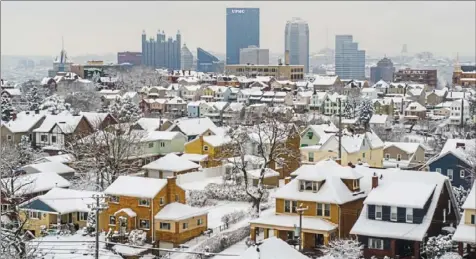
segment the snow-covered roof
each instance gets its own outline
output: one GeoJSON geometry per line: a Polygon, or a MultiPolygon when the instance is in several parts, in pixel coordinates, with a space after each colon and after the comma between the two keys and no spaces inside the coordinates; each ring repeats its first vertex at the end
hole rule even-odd
{"type": "Polygon", "coordinates": [[[191,154],[185,153],[181,155],[181,158],[183,158],[193,162],[200,162],[205,160],[209,157],[208,156],[207,154],[201,155],[203,154],[191,154]]]}
{"type": "Polygon", "coordinates": [[[424,148],[420,143],[408,142],[384,142],[384,149],[386,149],[393,146],[398,148],[402,150],[408,154],[413,154],[417,151],[420,146],[423,148],[424,148]]]}
{"type": "Polygon", "coordinates": [[[276,237],[271,237],[264,240],[262,244],[259,247],[259,253],[256,246],[252,246],[248,248],[248,249],[244,251],[238,259],[299,259],[309,259],[309,258],[290,246],[284,241],[276,237]]]}
{"type": "Polygon", "coordinates": [[[368,204],[384,206],[391,206],[408,208],[423,209],[426,203],[435,190],[436,184],[432,183],[413,182],[393,182],[388,184],[379,186],[372,190],[365,200],[364,204],[368,204]]]}
{"type": "Polygon", "coordinates": [[[452,238],[453,241],[462,242],[471,244],[475,244],[476,242],[476,234],[475,236],[476,230],[476,225],[474,225],[464,224],[464,220],[462,220],[459,225],[458,225],[454,234],[452,238]]]}
{"type": "MultiPolygon", "coordinates": [[[[269,178],[279,176],[280,174],[274,170],[270,168],[264,168],[265,172],[264,173],[264,178],[269,178]]],[[[255,179],[259,179],[261,176],[261,170],[263,169],[256,169],[254,170],[250,170],[247,172],[249,177],[255,179]]]]}
{"type": "MultiPolygon", "coordinates": [[[[177,120],[174,122],[185,135],[190,136],[199,135],[211,128],[216,127],[216,126],[210,118],[206,117],[204,118],[186,118],[177,120]]],[[[172,129],[175,127],[173,126],[172,126],[168,129],[172,129]]]]}
{"type": "Polygon", "coordinates": [[[1,91],[7,92],[10,96],[21,96],[22,94],[20,89],[16,88],[6,88],[1,91]]]}
{"type": "Polygon", "coordinates": [[[167,119],[155,118],[141,118],[134,124],[138,124],[143,130],[152,131],[158,130],[160,126],[167,121],[168,121],[167,119]]]}
{"type": "Polygon", "coordinates": [[[354,168],[347,166],[342,166],[333,160],[328,159],[320,161],[315,164],[305,167],[301,170],[295,170],[299,172],[291,175],[297,176],[296,179],[300,180],[317,181],[321,181],[325,180],[328,176],[335,176],[344,179],[354,180],[362,178],[363,176],[357,172],[354,168]]]}
{"type": "Polygon", "coordinates": [[[9,129],[12,133],[18,133],[27,132],[31,130],[33,126],[34,126],[42,119],[46,116],[46,111],[40,111],[40,113],[35,115],[35,111],[28,111],[28,115],[26,111],[21,111],[23,112],[18,113],[16,119],[14,120],[10,120],[10,121],[6,123],[2,122],[2,126],[3,125],[9,129]]]}
{"type": "Polygon", "coordinates": [[[383,80],[381,80],[379,81],[370,87],[373,88],[388,88],[389,86],[389,84],[383,80]]]}
{"type": "Polygon", "coordinates": [[[311,81],[313,85],[325,85],[329,86],[334,85],[336,81],[338,78],[338,76],[325,76],[317,75],[312,78],[310,78],[310,82],[311,81]]]}
{"type": "Polygon", "coordinates": [[[177,156],[173,153],[170,153],[148,164],[143,166],[142,169],[155,170],[160,171],[179,172],[199,168],[199,165],[185,158],[177,156]]]}
{"type": "Polygon", "coordinates": [[[140,177],[130,176],[119,176],[104,192],[105,195],[123,196],[153,199],[167,184],[167,179],[161,179],[140,177]]]}
{"type": "MultiPolygon", "coordinates": [[[[299,226],[299,217],[294,215],[269,215],[271,216],[262,217],[250,220],[249,223],[252,224],[259,224],[284,227],[293,228],[296,226],[299,226]]],[[[336,229],[337,225],[331,222],[321,218],[315,217],[311,217],[303,216],[302,221],[303,231],[309,230],[314,231],[321,231],[328,232],[336,229]]]]}
{"type": "Polygon", "coordinates": [[[206,210],[200,208],[192,207],[188,205],[180,203],[175,202],[167,205],[158,212],[154,217],[154,219],[159,220],[174,221],[178,221],[194,217],[209,214],[206,210]]]}
{"type": "Polygon", "coordinates": [[[3,185],[9,186],[10,182],[13,181],[14,187],[18,194],[24,194],[22,195],[37,193],[46,191],[50,190],[55,187],[66,188],[71,185],[69,181],[59,175],[55,173],[38,173],[34,174],[27,174],[12,178],[2,178],[3,185]]]}
{"type": "Polygon", "coordinates": [[[156,131],[136,130],[132,130],[131,133],[141,137],[140,141],[142,142],[146,142],[162,140],[172,140],[180,136],[185,137],[181,132],[171,131],[156,131]]]}
{"type": "MultiPolygon", "coordinates": [[[[96,192],[59,188],[53,188],[45,194],[37,197],[33,199],[28,202],[29,203],[37,199],[41,201],[57,212],[57,213],[64,214],[75,212],[89,212],[91,209],[87,206],[94,204],[97,200],[92,196],[100,194],[96,192]]],[[[35,209],[34,207],[30,207],[26,204],[25,208],[35,209]]]]}
{"type": "Polygon", "coordinates": [[[387,121],[389,116],[385,114],[380,115],[378,114],[373,114],[369,122],[371,124],[385,124],[387,121]]]}
{"type": "Polygon", "coordinates": [[[205,136],[203,137],[203,141],[209,144],[214,147],[219,147],[231,142],[231,138],[227,136],[221,135],[212,135],[210,136],[205,136]]]}
{"type": "Polygon", "coordinates": [[[137,215],[132,209],[128,208],[123,208],[119,210],[114,213],[114,216],[116,216],[122,212],[123,212],[128,215],[128,216],[132,218],[137,216],[137,215]]]}
{"type": "Polygon", "coordinates": [[[351,230],[350,234],[389,238],[393,238],[407,240],[422,241],[431,224],[443,188],[447,188],[450,193],[450,198],[452,206],[456,211],[456,206],[454,197],[451,191],[451,185],[447,177],[437,173],[432,172],[392,169],[380,169],[370,168],[358,165],[355,169],[365,177],[360,181],[361,188],[370,189],[372,181],[372,177],[375,173],[379,177],[378,182],[378,187],[372,190],[369,195],[370,200],[375,199],[390,200],[399,199],[392,202],[396,205],[402,203],[405,205],[417,205],[407,203],[418,203],[419,207],[424,197],[429,197],[431,201],[426,214],[420,224],[401,223],[388,221],[374,220],[368,218],[368,203],[367,199],[358,219],[351,230]],[[382,197],[374,197],[373,191],[380,192],[382,197]],[[432,194],[427,196],[430,190],[432,194]],[[395,188],[399,186],[400,190],[395,188]],[[417,199],[417,202],[412,201],[417,199]],[[407,194],[412,193],[412,195],[407,194]]]}
{"type": "Polygon", "coordinates": [[[56,173],[60,175],[70,173],[74,173],[75,171],[74,169],[60,162],[55,161],[53,162],[46,162],[34,164],[31,164],[23,166],[22,169],[29,173],[56,173]]]}
{"type": "Polygon", "coordinates": [[[473,183],[473,184],[472,188],[465,201],[462,207],[464,209],[471,209],[476,210],[476,183],[473,183]]]}
{"type": "Polygon", "coordinates": [[[427,161],[427,164],[430,164],[435,161],[451,153],[452,154],[460,159],[468,165],[471,165],[471,156],[475,154],[476,150],[476,139],[448,139],[439,154],[427,161]]]}
{"type": "Polygon", "coordinates": [[[64,163],[67,163],[75,161],[75,157],[73,155],[69,154],[63,154],[61,155],[48,156],[40,158],[34,161],[34,163],[55,162],[64,163]]]}
{"type": "MultiPolygon", "coordinates": [[[[308,128],[314,131],[314,133],[321,135],[324,135],[320,133],[334,133],[338,132],[339,129],[335,126],[335,124],[331,122],[327,123],[326,123],[318,125],[309,125],[308,128]]],[[[307,129],[303,131],[303,132],[307,131],[307,129]]]]}
{"type": "Polygon", "coordinates": [[[427,110],[426,108],[419,103],[417,102],[413,102],[409,104],[405,110],[406,111],[413,111],[422,112],[427,110]]]}
{"type": "Polygon", "coordinates": [[[94,128],[98,128],[103,122],[109,114],[109,113],[88,112],[87,112],[80,112],[80,115],[84,116],[94,128]]]}
{"type": "Polygon", "coordinates": [[[41,126],[34,130],[34,132],[48,132],[53,129],[53,128],[56,124],[62,131],[62,132],[66,134],[74,132],[74,131],[79,123],[83,117],[84,116],[62,115],[46,115],[46,117],[41,126]]]}

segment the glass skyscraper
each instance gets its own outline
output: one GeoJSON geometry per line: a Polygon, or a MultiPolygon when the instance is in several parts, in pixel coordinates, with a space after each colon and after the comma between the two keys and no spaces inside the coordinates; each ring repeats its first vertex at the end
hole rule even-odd
{"type": "Polygon", "coordinates": [[[292,20],[287,22],[285,29],[285,52],[289,50],[289,59],[290,65],[304,65],[304,72],[309,73],[309,28],[308,23],[304,21],[299,18],[293,18],[292,20]]]}
{"type": "Polygon", "coordinates": [[[353,42],[353,35],[336,35],[335,44],[335,73],[342,79],[350,79],[365,80],[365,51],[358,48],[358,43],[353,42]]]}
{"type": "Polygon", "coordinates": [[[197,48],[197,71],[200,72],[220,72],[221,69],[220,60],[216,57],[210,53],[201,48],[197,48]]]}
{"type": "Polygon", "coordinates": [[[226,64],[230,65],[239,64],[240,49],[249,47],[250,46],[260,47],[260,25],[259,8],[226,8],[226,64]]]}

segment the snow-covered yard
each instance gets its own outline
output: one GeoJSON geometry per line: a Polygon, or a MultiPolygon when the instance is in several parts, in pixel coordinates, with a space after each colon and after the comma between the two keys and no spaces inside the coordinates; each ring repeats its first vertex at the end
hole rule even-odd
{"type": "Polygon", "coordinates": [[[224,215],[232,212],[241,210],[246,211],[250,208],[251,208],[251,203],[245,202],[232,202],[222,201],[215,205],[216,206],[206,208],[208,211],[208,227],[213,229],[218,227],[224,223],[221,220],[224,215]]]}
{"type": "Polygon", "coordinates": [[[216,183],[218,184],[223,183],[223,178],[220,176],[216,177],[212,177],[202,179],[204,180],[191,182],[180,184],[180,185],[183,189],[188,190],[201,190],[205,189],[206,186],[211,183],[216,183]]]}
{"type": "MultiPolygon", "coordinates": [[[[224,250],[221,254],[230,254],[239,255],[243,253],[248,247],[246,244],[246,239],[243,239],[243,240],[228,248],[224,250]]],[[[214,259],[226,259],[235,258],[237,257],[223,256],[217,255],[211,258],[214,259]]]]}

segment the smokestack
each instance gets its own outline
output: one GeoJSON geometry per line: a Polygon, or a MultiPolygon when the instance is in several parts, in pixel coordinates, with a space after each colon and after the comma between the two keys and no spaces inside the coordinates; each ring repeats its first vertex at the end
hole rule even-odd
{"type": "Polygon", "coordinates": [[[378,187],[378,183],[379,181],[378,177],[376,173],[374,173],[372,177],[372,189],[376,188],[378,187]]]}
{"type": "Polygon", "coordinates": [[[285,65],[289,65],[290,64],[289,55],[289,50],[286,50],[285,53],[285,65]]]}

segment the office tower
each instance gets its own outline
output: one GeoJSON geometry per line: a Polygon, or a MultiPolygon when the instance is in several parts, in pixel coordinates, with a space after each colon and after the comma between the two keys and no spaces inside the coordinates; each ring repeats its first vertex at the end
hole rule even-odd
{"type": "Polygon", "coordinates": [[[184,44],[181,50],[181,69],[186,70],[191,70],[193,66],[193,55],[186,45],[187,44],[184,44]]]}
{"type": "Polygon", "coordinates": [[[335,48],[335,73],[342,79],[350,79],[365,80],[365,51],[358,48],[358,43],[353,42],[353,35],[336,35],[335,48]]]}
{"type": "Polygon", "coordinates": [[[395,72],[395,67],[393,66],[393,62],[389,59],[385,57],[379,61],[378,62],[376,67],[371,67],[370,72],[370,80],[373,84],[381,80],[383,80],[387,82],[389,82],[393,81],[393,75],[395,72]]]}
{"type": "Polygon", "coordinates": [[[226,64],[239,64],[240,49],[246,48],[249,46],[260,46],[260,25],[259,8],[226,8],[226,64]]]}
{"type": "Polygon", "coordinates": [[[222,62],[216,57],[210,53],[206,51],[201,48],[197,48],[197,71],[200,72],[220,72],[224,70],[224,66],[222,62]]]}
{"type": "Polygon", "coordinates": [[[250,47],[240,49],[240,54],[239,63],[242,64],[267,65],[269,64],[269,49],[261,49],[256,46],[248,46],[250,47]]]}
{"type": "Polygon", "coordinates": [[[129,63],[136,66],[140,66],[142,61],[142,53],[140,52],[134,52],[127,51],[123,52],[118,52],[117,55],[117,62],[118,64],[129,63]]]}
{"type": "Polygon", "coordinates": [[[179,31],[177,32],[175,41],[172,37],[166,38],[164,31],[158,31],[155,40],[151,37],[148,41],[146,38],[145,30],[142,34],[142,65],[155,68],[166,68],[172,70],[179,70],[181,67],[181,35],[179,31]]]}
{"type": "Polygon", "coordinates": [[[299,18],[293,18],[292,20],[287,22],[285,29],[285,56],[289,54],[289,59],[290,65],[304,65],[304,70],[307,74],[309,71],[309,27],[307,23],[299,18]]]}

